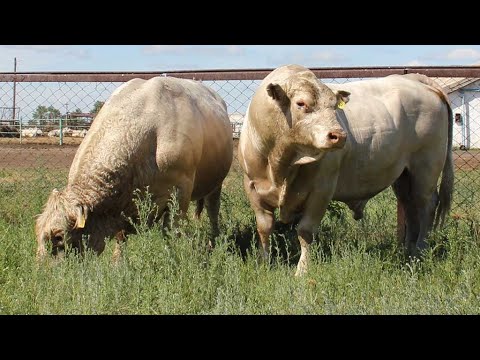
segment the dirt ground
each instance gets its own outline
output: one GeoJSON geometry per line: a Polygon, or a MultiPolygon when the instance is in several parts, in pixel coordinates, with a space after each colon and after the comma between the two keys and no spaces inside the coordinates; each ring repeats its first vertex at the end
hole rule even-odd
{"type": "MultiPolygon", "coordinates": [[[[19,139],[10,139],[0,138],[0,169],[30,168],[39,167],[52,168],[56,169],[69,168],[79,145],[83,139],[66,137],[62,146],[58,145],[58,138],[42,138],[38,139],[32,138],[22,140],[22,144],[20,144],[19,139]]],[[[455,164],[457,169],[468,170],[473,170],[480,169],[480,151],[476,150],[462,151],[464,150],[454,150],[454,156],[455,164]]],[[[236,151],[238,140],[234,140],[234,152],[236,156],[236,151]]]]}
{"type": "Polygon", "coordinates": [[[22,144],[16,143],[0,143],[0,169],[20,169],[40,167],[59,169],[63,168],[68,169],[72,162],[78,147],[78,144],[65,144],[61,146],[57,145],[47,144],[24,143],[22,144]]]}

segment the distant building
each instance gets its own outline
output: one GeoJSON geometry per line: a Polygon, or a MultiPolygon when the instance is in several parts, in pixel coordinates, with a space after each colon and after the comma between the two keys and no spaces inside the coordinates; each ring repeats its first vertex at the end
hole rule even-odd
{"type": "Polygon", "coordinates": [[[239,138],[240,136],[241,129],[243,124],[244,116],[246,115],[236,112],[229,115],[230,122],[232,127],[233,137],[234,138],[239,138]]]}
{"type": "Polygon", "coordinates": [[[88,128],[91,126],[92,122],[95,117],[96,114],[90,113],[74,112],[70,112],[66,114],[66,119],[67,125],[76,128],[76,127],[81,128],[88,128]]]}
{"type": "Polygon", "coordinates": [[[453,146],[463,149],[480,148],[480,78],[438,78],[438,83],[441,84],[444,90],[448,95],[451,102],[454,116],[453,146]]]}
{"type": "Polygon", "coordinates": [[[71,112],[67,114],[67,118],[72,119],[81,119],[88,120],[91,122],[92,120],[95,116],[95,114],[89,113],[71,112]]]}

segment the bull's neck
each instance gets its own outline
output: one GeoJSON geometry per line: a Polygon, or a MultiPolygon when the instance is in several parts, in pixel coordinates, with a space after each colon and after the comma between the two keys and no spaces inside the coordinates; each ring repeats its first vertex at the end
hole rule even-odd
{"type": "Polygon", "coordinates": [[[275,187],[281,187],[285,180],[288,176],[291,170],[291,165],[294,158],[296,154],[295,146],[289,141],[288,142],[287,135],[278,139],[277,140],[268,156],[268,161],[271,169],[270,174],[271,180],[275,187]]]}
{"type": "Polygon", "coordinates": [[[107,173],[98,173],[94,177],[91,173],[88,176],[83,174],[70,183],[67,187],[72,197],[76,199],[80,203],[87,206],[91,209],[96,209],[100,210],[106,201],[113,200],[117,200],[122,191],[126,191],[131,189],[121,189],[121,185],[119,180],[122,177],[115,176],[111,176],[107,173]]]}

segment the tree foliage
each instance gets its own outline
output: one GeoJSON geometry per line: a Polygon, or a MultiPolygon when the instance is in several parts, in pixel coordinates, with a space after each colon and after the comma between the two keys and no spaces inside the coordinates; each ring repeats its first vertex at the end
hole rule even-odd
{"type": "Polygon", "coordinates": [[[43,106],[44,105],[39,105],[33,114],[33,119],[54,119],[59,118],[61,114],[59,110],[50,105],[49,107],[43,106]]]}
{"type": "Polygon", "coordinates": [[[92,108],[91,113],[92,113],[96,115],[100,110],[104,104],[106,102],[102,101],[97,101],[94,103],[93,110],[92,108]]]}

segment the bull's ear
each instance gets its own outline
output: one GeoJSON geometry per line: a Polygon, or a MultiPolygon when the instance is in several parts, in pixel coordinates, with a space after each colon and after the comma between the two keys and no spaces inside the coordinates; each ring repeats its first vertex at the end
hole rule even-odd
{"type": "Polygon", "coordinates": [[[268,95],[273,99],[278,102],[280,106],[288,106],[289,104],[289,99],[286,93],[284,88],[281,84],[275,83],[271,83],[267,86],[266,90],[268,95]]]}
{"type": "Polygon", "coordinates": [[[345,105],[349,100],[350,93],[346,91],[340,90],[335,93],[337,100],[336,108],[339,109],[343,109],[345,105]]]}
{"type": "Polygon", "coordinates": [[[76,217],[77,215],[76,222],[74,228],[82,229],[85,227],[85,223],[88,215],[88,210],[86,207],[79,205],[78,204],[75,208],[76,212],[76,217]]]}

